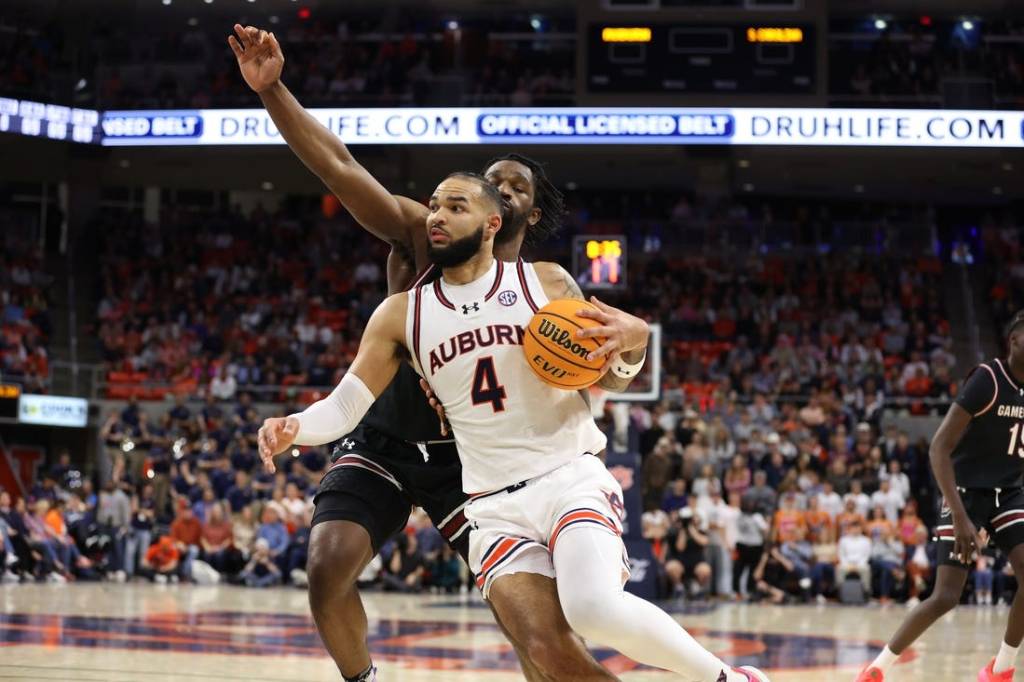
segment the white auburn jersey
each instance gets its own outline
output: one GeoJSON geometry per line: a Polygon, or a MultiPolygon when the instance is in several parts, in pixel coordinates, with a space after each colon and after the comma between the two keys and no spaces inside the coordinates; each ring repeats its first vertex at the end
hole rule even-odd
{"type": "Polygon", "coordinates": [[[606,436],[599,430],[583,397],[577,392],[555,388],[541,381],[529,366],[522,348],[524,332],[534,313],[548,302],[533,265],[525,262],[504,263],[496,259],[483,277],[464,285],[451,285],[440,278],[409,291],[406,333],[417,371],[425,378],[444,407],[453,430],[463,468],[463,490],[469,494],[489,492],[547,473],[587,452],[598,454],[606,445],[606,436]]]}

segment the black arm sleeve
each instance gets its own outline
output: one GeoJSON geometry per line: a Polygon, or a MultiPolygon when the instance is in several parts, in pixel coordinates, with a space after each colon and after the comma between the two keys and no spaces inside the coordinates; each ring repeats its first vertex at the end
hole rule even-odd
{"type": "Polygon", "coordinates": [[[961,390],[954,401],[973,416],[977,416],[991,404],[994,400],[998,389],[996,383],[994,375],[986,365],[979,365],[968,376],[961,390]]]}

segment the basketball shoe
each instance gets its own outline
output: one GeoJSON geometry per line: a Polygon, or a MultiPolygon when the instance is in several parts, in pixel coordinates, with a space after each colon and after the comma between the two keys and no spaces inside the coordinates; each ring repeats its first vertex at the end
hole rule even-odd
{"type": "Polygon", "coordinates": [[[874,667],[868,667],[863,670],[856,679],[856,682],[884,682],[884,674],[881,669],[874,667]]]}
{"type": "Polygon", "coordinates": [[[734,667],[733,671],[746,675],[749,681],[750,682],[770,682],[769,678],[761,671],[751,666],[742,666],[738,667],[734,667]]]}
{"type": "Polygon", "coordinates": [[[1015,669],[1011,668],[1005,671],[998,673],[993,671],[995,661],[994,657],[985,668],[979,671],[977,678],[978,682],[1013,682],[1015,669]]]}

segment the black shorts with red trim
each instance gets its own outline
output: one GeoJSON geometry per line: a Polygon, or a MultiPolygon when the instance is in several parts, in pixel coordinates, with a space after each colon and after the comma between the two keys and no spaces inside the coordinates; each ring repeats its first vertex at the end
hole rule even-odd
{"type": "MultiPolygon", "coordinates": [[[[973,489],[960,489],[961,497],[969,517],[979,531],[984,528],[988,533],[991,540],[1007,555],[1018,545],[1024,544],[1024,488],[997,489],[973,489]]],[[[936,538],[939,542],[938,557],[939,564],[963,567],[964,563],[951,556],[954,540],[951,511],[944,503],[936,530],[936,538]]]]}
{"type": "Polygon", "coordinates": [[[332,520],[345,520],[357,523],[367,529],[375,553],[392,535],[404,529],[413,505],[422,507],[445,539],[464,559],[468,558],[470,526],[463,513],[467,497],[462,491],[461,466],[454,442],[415,444],[389,436],[364,423],[340,441],[332,456],[331,465],[322,479],[314,501],[313,525],[332,520]]]}

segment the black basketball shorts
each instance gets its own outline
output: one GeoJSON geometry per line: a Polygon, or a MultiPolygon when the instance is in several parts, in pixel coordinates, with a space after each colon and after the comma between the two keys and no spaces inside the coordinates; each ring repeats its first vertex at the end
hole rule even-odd
{"type": "Polygon", "coordinates": [[[464,559],[468,559],[468,539],[470,528],[463,511],[468,498],[462,491],[461,466],[454,441],[420,446],[389,436],[363,423],[341,441],[330,467],[323,477],[314,500],[315,508],[312,525],[331,520],[345,520],[357,523],[367,529],[375,554],[390,537],[404,528],[413,505],[422,507],[448,543],[464,559]]]}
{"type": "MultiPolygon", "coordinates": [[[[999,489],[960,489],[960,494],[969,517],[978,530],[985,529],[992,541],[1007,555],[1018,545],[1024,544],[1024,488],[999,489]]],[[[939,543],[937,559],[940,565],[947,565],[964,567],[964,563],[951,556],[955,539],[951,511],[944,503],[939,521],[936,527],[936,536],[939,543]]]]}

